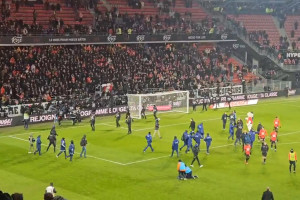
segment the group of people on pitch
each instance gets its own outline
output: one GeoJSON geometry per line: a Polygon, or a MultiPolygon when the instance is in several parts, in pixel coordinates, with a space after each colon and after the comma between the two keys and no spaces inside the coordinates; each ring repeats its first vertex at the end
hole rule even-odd
{"type": "MultiPolygon", "coordinates": [[[[73,156],[75,153],[75,145],[73,140],[71,140],[68,150],[69,150],[69,155],[67,155],[66,150],[66,142],[64,136],[61,140],[60,147],[60,151],[57,155],[56,157],[59,157],[63,152],[65,155],[65,159],[70,158],[70,161],[72,161],[73,156]]],[[[30,145],[28,154],[33,152],[34,154],[39,153],[40,156],[41,154],[41,144],[42,146],[41,136],[39,135],[36,140],[34,139],[33,134],[32,132],[29,137],[29,141],[30,145]],[[36,149],[34,152],[34,144],[36,141],[36,149]]],[[[53,148],[54,146],[54,154],[56,151],[56,136],[58,136],[57,132],[56,131],[55,126],[54,124],[47,139],[49,140],[49,144],[46,151],[47,152],[52,144],[53,148]]],[[[86,147],[87,143],[86,136],[85,134],[81,140],[80,145],[82,148],[82,150],[80,156],[81,158],[83,154],[85,158],[86,156],[86,147]]]]}

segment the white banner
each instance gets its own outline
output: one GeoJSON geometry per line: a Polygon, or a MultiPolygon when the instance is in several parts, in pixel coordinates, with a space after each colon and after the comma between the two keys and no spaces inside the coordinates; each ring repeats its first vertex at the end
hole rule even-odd
{"type": "MultiPolygon", "coordinates": [[[[243,86],[241,85],[235,85],[237,86],[220,87],[219,88],[220,92],[219,90],[219,96],[224,96],[228,94],[232,95],[236,95],[243,94],[243,86]]],[[[197,96],[196,94],[197,98],[199,93],[201,90],[202,92],[205,91],[209,90],[209,94],[215,96],[217,96],[217,87],[213,87],[215,88],[206,88],[198,90],[196,90],[197,96]]]]}

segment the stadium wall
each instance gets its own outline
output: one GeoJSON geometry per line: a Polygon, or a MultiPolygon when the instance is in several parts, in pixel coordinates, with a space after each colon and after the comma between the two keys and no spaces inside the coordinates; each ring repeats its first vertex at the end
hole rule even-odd
{"type": "MultiPolygon", "coordinates": [[[[300,88],[299,88],[295,90],[289,90],[288,95],[286,91],[276,91],[257,93],[247,94],[233,95],[231,96],[233,100],[234,101],[238,101],[258,99],[266,99],[287,96],[300,95],[300,88]]],[[[96,109],[95,114],[98,116],[107,116],[116,114],[119,110],[120,113],[124,113],[128,110],[127,109],[128,106],[123,105],[125,106],[118,106],[107,108],[102,108],[96,109]]],[[[2,119],[0,119],[0,128],[16,126],[23,125],[23,116],[19,116],[15,117],[9,117],[2,119]]],[[[37,123],[54,121],[55,117],[55,114],[35,114],[30,116],[30,124],[33,124],[37,123]]],[[[86,110],[82,110],[80,113],[82,118],[89,117],[93,111],[90,109],[86,110]]],[[[190,99],[191,103],[189,104],[192,105],[192,101],[195,101],[198,105],[203,103],[203,98],[197,98],[193,99],[190,99]]],[[[226,102],[226,96],[222,97],[220,103],[225,102],[226,102]]],[[[136,108],[130,108],[133,109],[138,109],[136,108]]]]}

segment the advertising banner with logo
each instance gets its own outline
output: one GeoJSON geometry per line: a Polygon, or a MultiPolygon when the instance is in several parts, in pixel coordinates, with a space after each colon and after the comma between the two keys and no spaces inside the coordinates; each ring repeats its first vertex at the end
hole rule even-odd
{"type": "MultiPolygon", "coordinates": [[[[255,99],[260,99],[271,98],[276,97],[285,96],[285,92],[283,91],[272,91],[274,92],[270,92],[254,93],[250,94],[232,95],[231,97],[233,102],[234,101],[248,100],[255,99]]],[[[205,98],[194,98],[196,99],[191,99],[191,105],[193,101],[198,105],[203,104],[203,99],[205,98]]],[[[220,97],[220,103],[225,102],[226,102],[227,98],[227,96],[222,96],[224,97],[220,97]]]]}
{"type": "MultiPolygon", "coordinates": [[[[232,107],[245,106],[250,105],[254,105],[258,103],[258,99],[254,99],[252,100],[236,101],[231,102],[230,105],[232,107]]],[[[222,102],[222,103],[210,105],[209,107],[210,109],[221,108],[225,108],[229,107],[229,103],[225,102],[222,102]]]]}
{"type": "MultiPolygon", "coordinates": [[[[239,94],[243,94],[243,86],[241,85],[236,85],[236,86],[220,87],[219,88],[219,96],[224,96],[230,93],[230,94],[235,95],[239,94]]],[[[213,96],[216,95],[217,95],[217,87],[213,87],[215,88],[206,88],[198,90],[197,89],[198,94],[197,92],[198,95],[200,91],[201,92],[209,90],[209,94],[213,96]]]]}
{"type": "Polygon", "coordinates": [[[151,43],[182,42],[232,42],[236,41],[236,36],[232,34],[212,35],[202,35],[172,34],[153,35],[155,34],[147,35],[141,34],[137,35],[135,34],[129,35],[110,35],[106,36],[102,35],[98,36],[93,35],[81,36],[48,36],[50,35],[42,36],[4,36],[0,37],[0,46],[17,46],[40,45],[63,45],[86,44],[101,44],[130,43],[151,43]]]}

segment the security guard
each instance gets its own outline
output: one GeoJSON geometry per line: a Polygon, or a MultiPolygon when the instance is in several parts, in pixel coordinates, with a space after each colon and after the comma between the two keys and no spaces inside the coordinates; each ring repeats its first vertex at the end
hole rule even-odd
{"type": "Polygon", "coordinates": [[[295,153],[293,149],[291,149],[289,155],[289,160],[290,164],[289,169],[291,174],[291,169],[293,164],[294,171],[292,172],[296,173],[296,166],[297,158],[296,151],[295,153]]]}

